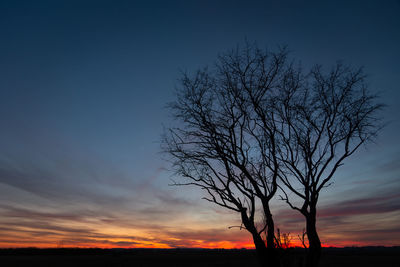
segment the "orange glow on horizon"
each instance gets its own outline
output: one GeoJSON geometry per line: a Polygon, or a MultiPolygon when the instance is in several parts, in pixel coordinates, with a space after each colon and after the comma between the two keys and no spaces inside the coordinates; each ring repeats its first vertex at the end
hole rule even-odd
{"type": "Polygon", "coordinates": [[[129,246],[117,246],[109,244],[103,244],[96,242],[90,243],[90,242],[78,244],[55,244],[50,242],[32,243],[15,242],[5,243],[0,241],[0,248],[29,248],[27,247],[36,248],[99,248],[103,249],[120,248],[146,248],[163,249],[186,248],[193,248],[216,249],[254,249],[254,244],[250,242],[232,242],[228,241],[208,242],[200,242],[196,245],[186,246],[184,243],[180,246],[175,246],[175,247],[160,243],[142,244],[135,245],[129,246]]]}
{"type": "MultiPolygon", "coordinates": [[[[119,246],[98,242],[90,242],[75,244],[70,244],[64,243],[55,244],[51,242],[30,243],[18,242],[4,242],[0,241],[0,248],[69,248],[98,248],[102,249],[123,248],[145,248],[164,249],[187,248],[219,249],[255,249],[254,245],[251,241],[245,242],[232,242],[228,241],[208,242],[199,242],[196,244],[190,243],[190,245],[185,245],[185,241],[182,241],[182,245],[176,246],[172,246],[165,244],[161,243],[157,243],[139,244],[128,246],[119,246]]],[[[323,243],[322,246],[326,248],[331,247],[356,247],[369,246],[374,244],[359,242],[352,242],[342,242],[338,245],[327,243],[323,243]]],[[[288,247],[303,247],[300,241],[293,240],[288,247]]]]}
{"type": "MultiPolygon", "coordinates": [[[[0,240],[0,248],[22,248],[26,247],[47,248],[101,248],[105,249],[116,248],[153,248],[162,249],[185,248],[224,249],[253,249],[255,248],[250,235],[244,231],[234,231],[228,232],[224,230],[218,231],[210,232],[200,226],[186,229],[157,232],[146,231],[139,229],[134,230],[122,227],[101,225],[105,227],[96,227],[100,230],[90,232],[82,231],[72,232],[68,233],[58,229],[46,232],[42,235],[38,235],[33,228],[27,227],[17,227],[13,230],[4,231],[0,240]]],[[[382,245],[371,242],[355,241],[345,240],[342,235],[336,234],[332,234],[321,237],[322,243],[322,247],[336,247],[373,246],[382,245]]],[[[289,247],[303,247],[303,246],[296,233],[291,234],[289,247]]],[[[84,228],[84,223],[75,225],[81,229],[93,229],[88,227],[84,228]]],[[[395,245],[395,241],[391,244],[385,245],[395,245]]]]}

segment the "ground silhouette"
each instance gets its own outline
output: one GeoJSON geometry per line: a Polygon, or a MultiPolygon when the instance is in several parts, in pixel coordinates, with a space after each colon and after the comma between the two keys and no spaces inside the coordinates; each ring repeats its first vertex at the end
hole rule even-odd
{"type": "MultiPolygon", "coordinates": [[[[232,250],[218,249],[67,249],[63,248],[59,249],[42,249],[26,248],[24,249],[0,249],[0,261],[2,266],[10,267],[31,266],[72,266],[76,267],[83,266],[110,267],[117,266],[121,267],[125,266],[146,267],[158,266],[193,267],[237,267],[242,266],[255,267],[259,266],[257,259],[255,250],[236,249],[232,250]]],[[[399,267],[400,259],[400,247],[362,247],[360,248],[323,248],[320,266],[325,267],[332,267],[336,266],[345,267],[372,267],[376,266],[395,267],[399,267]]],[[[302,249],[290,249],[287,253],[298,260],[303,254],[302,249]]],[[[296,266],[296,262],[292,262],[290,266],[296,266]]]]}

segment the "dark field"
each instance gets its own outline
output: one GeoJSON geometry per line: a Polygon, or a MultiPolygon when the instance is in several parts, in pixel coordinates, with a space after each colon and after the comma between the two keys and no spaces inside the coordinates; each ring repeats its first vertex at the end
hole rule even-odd
{"type": "MultiPolygon", "coordinates": [[[[150,267],[155,266],[198,267],[203,266],[220,267],[224,266],[235,267],[247,267],[258,266],[254,250],[216,250],[194,249],[0,249],[0,266],[71,266],[75,267],[82,266],[94,266],[98,267],[111,266],[121,266],[150,267]]],[[[337,266],[341,267],[354,266],[367,267],[371,266],[388,267],[400,267],[400,247],[382,248],[328,248],[323,250],[323,254],[320,266],[325,267],[337,266]]],[[[297,262],[301,260],[302,249],[292,249],[285,252],[284,256],[286,260],[292,259],[292,266],[298,266],[297,262]]]]}

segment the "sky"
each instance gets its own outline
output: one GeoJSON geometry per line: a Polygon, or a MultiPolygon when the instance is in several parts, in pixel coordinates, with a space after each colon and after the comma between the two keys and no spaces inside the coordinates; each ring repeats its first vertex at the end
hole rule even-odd
{"type": "MultiPolygon", "coordinates": [[[[169,186],[174,176],[159,146],[163,127],[174,123],[165,104],[171,102],[182,71],[192,72],[204,66],[211,66],[219,54],[243,44],[247,40],[272,50],[286,44],[293,55],[306,68],[318,63],[328,68],[339,60],[352,66],[364,66],[371,91],[381,94],[380,100],[387,105],[382,115],[387,125],[375,141],[362,148],[338,170],[332,184],[320,195],[318,229],[324,246],[400,245],[400,146],[398,141],[400,106],[400,48],[400,1],[136,1],[0,1],[0,247],[155,247],[252,248],[251,236],[243,230],[227,227],[240,225],[239,215],[201,200],[202,194],[195,188],[169,186]]],[[[292,234],[294,243],[298,242],[295,237],[304,227],[304,219],[277,200],[273,204],[274,217],[281,230],[292,234]]]]}

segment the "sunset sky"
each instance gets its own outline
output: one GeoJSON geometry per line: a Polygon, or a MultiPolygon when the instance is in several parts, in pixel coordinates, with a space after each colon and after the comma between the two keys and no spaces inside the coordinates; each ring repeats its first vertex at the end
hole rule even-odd
{"type": "MultiPolygon", "coordinates": [[[[212,65],[218,54],[244,43],[246,39],[273,50],[280,45],[288,45],[292,57],[300,60],[306,69],[317,62],[328,68],[339,60],[356,67],[364,65],[371,90],[381,94],[381,101],[388,105],[383,114],[387,125],[374,143],[362,148],[339,169],[331,186],[320,195],[318,229],[324,246],[400,245],[400,147],[399,143],[400,121],[400,1],[126,1],[12,1],[2,0],[0,7],[0,247],[156,247],[163,248],[182,247],[229,248],[252,247],[251,238],[245,230],[227,227],[240,225],[239,215],[201,200],[202,193],[195,188],[168,186],[173,176],[165,155],[160,153],[160,139],[164,127],[173,123],[165,104],[174,99],[174,91],[182,70],[194,71],[206,65],[212,65]]],[[[274,200],[274,214],[277,226],[295,237],[304,227],[304,219],[278,200],[274,200]]]]}

